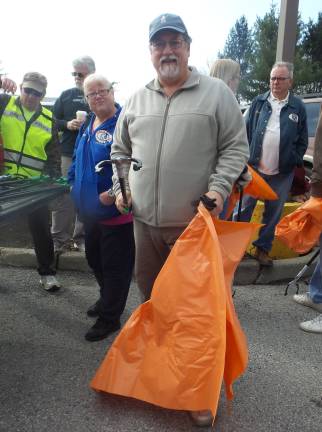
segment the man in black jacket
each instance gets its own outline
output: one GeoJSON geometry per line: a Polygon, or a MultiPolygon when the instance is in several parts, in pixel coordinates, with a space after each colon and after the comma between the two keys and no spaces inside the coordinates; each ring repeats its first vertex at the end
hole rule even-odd
{"type": "MultiPolygon", "coordinates": [[[[81,115],[90,110],[84,97],[83,88],[84,79],[89,75],[95,72],[95,64],[92,58],[88,56],[84,56],[78,58],[73,61],[73,70],[72,74],[75,80],[75,87],[64,91],[56,101],[54,107],[54,115],[57,121],[58,128],[61,133],[62,169],[62,175],[66,177],[71,162],[78,131],[84,120],[81,115]]],[[[70,245],[70,231],[75,213],[73,205],[70,196],[66,195],[58,201],[55,209],[52,213],[52,234],[56,253],[61,253],[68,249],[70,245]]],[[[74,230],[72,238],[73,242],[73,247],[78,250],[84,251],[84,240],[83,225],[78,219],[76,214],[74,230]]]]}

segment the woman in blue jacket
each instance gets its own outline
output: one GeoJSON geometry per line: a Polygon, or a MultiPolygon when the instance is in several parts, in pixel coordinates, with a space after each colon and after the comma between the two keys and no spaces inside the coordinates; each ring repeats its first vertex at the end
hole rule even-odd
{"type": "Polygon", "coordinates": [[[68,181],[72,187],[71,194],[85,229],[85,252],[88,263],[92,269],[100,288],[100,296],[97,302],[87,310],[87,314],[92,317],[97,316],[97,321],[85,335],[85,339],[89,341],[101,340],[120,328],[120,317],[123,312],[127,298],[133,269],[135,253],[132,218],[131,214],[121,215],[115,206],[112,188],[112,169],[110,165],[105,168],[103,174],[95,173],[95,165],[102,160],[109,159],[114,130],[121,108],[114,100],[113,87],[105,77],[97,74],[91,74],[84,80],[84,92],[92,113],[80,130],[76,143],[73,157],[73,161],[68,174],[68,181]]]}

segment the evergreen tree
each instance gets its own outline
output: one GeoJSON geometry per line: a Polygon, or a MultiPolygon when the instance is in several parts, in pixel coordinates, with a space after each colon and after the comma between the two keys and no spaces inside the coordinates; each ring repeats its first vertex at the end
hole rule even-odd
{"type": "Polygon", "coordinates": [[[275,4],[272,4],[269,12],[265,14],[263,18],[257,17],[254,27],[253,36],[253,49],[251,61],[252,66],[246,91],[244,95],[246,99],[252,99],[257,95],[268,90],[269,79],[271,68],[275,61],[279,19],[277,10],[275,4]]]}
{"type": "MultiPolygon", "coordinates": [[[[253,28],[249,29],[246,17],[244,15],[239,18],[229,33],[223,51],[218,53],[218,58],[230,58],[238,62],[241,68],[241,81],[238,95],[240,99],[249,101],[259,94],[269,90],[269,77],[272,66],[275,62],[279,20],[279,13],[276,4],[272,3],[269,12],[265,14],[263,18],[257,17],[253,28]]],[[[300,94],[315,92],[322,92],[322,12],[320,12],[316,24],[311,20],[305,25],[298,14],[297,29],[297,36],[294,60],[294,87],[296,92],[300,94]]]]}
{"type": "Polygon", "coordinates": [[[249,67],[249,62],[251,57],[252,47],[252,36],[251,32],[248,27],[248,23],[246,18],[243,14],[243,16],[237,20],[234,26],[230,31],[226,41],[223,53],[218,53],[218,58],[229,58],[234,60],[238,62],[240,66],[241,72],[241,76],[240,85],[238,93],[238,97],[239,96],[243,97],[245,85],[248,79],[249,67]]]}
{"type": "Polygon", "coordinates": [[[322,92],[322,80],[321,76],[322,64],[322,12],[319,12],[316,24],[311,19],[306,26],[304,26],[302,42],[299,50],[301,58],[304,64],[302,73],[299,77],[299,88],[303,93],[318,92],[322,92]]]}
{"type": "Polygon", "coordinates": [[[309,21],[304,32],[303,46],[308,58],[315,64],[315,68],[321,68],[322,64],[322,12],[319,12],[317,22],[314,24],[312,20],[309,21]]]}

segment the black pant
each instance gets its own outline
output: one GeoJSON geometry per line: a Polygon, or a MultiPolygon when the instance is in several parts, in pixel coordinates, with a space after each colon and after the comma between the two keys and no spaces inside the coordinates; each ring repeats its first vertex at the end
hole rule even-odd
{"type": "Polygon", "coordinates": [[[28,223],[31,234],[33,239],[35,251],[38,263],[38,273],[41,275],[53,275],[56,273],[55,268],[54,247],[52,237],[50,231],[50,226],[49,219],[50,215],[49,211],[48,206],[43,206],[28,215],[28,223]]]}
{"type": "Polygon", "coordinates": [[[95,223],[94,224],[85,222],[85,251],[87,260],[89,265],[92,269],[100,287],[99,316],[108,321],[118,320],[123,312],[125,307],[132,276],[135,256],[135,248],[133,230],[133,224],[129,223],[121,225],[111,226],[95,223]]]}

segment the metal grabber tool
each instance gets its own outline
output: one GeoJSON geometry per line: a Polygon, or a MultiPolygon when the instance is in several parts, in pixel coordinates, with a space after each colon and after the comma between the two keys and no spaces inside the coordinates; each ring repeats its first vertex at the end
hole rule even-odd
{"type": "Polygon", "coordinates": [[[300,271],[295,277],[294,279],[287,284],[284,295],[286,296],[288,294],[288,290],[290,286],[295,286],[296,288],[296,294],[298,294],[299,290],[299,281],[306,271],[315,260],[318,256],[320,253],[320,249],[318,249],[300,271]]]}
{"type": "MultiPolygon", "coordinates": [[[[136,171],[140,170],[142,167],[142,162],[135,158],[128,157],[124,157],[120,156],[121,157],[116,157],[109,160],[103,160],[98,163],[95,167],[95,172],[99,173],[103,171],[105,165],[115,165],[120,185],[123,201],[126,207],[128,207],[128,202],[126,192],[126,178],[128,170],[128,166],[133,162],[133,170],[136,171]]],[[[127,210],[129,211],[129,207],[127,210]]]]}

